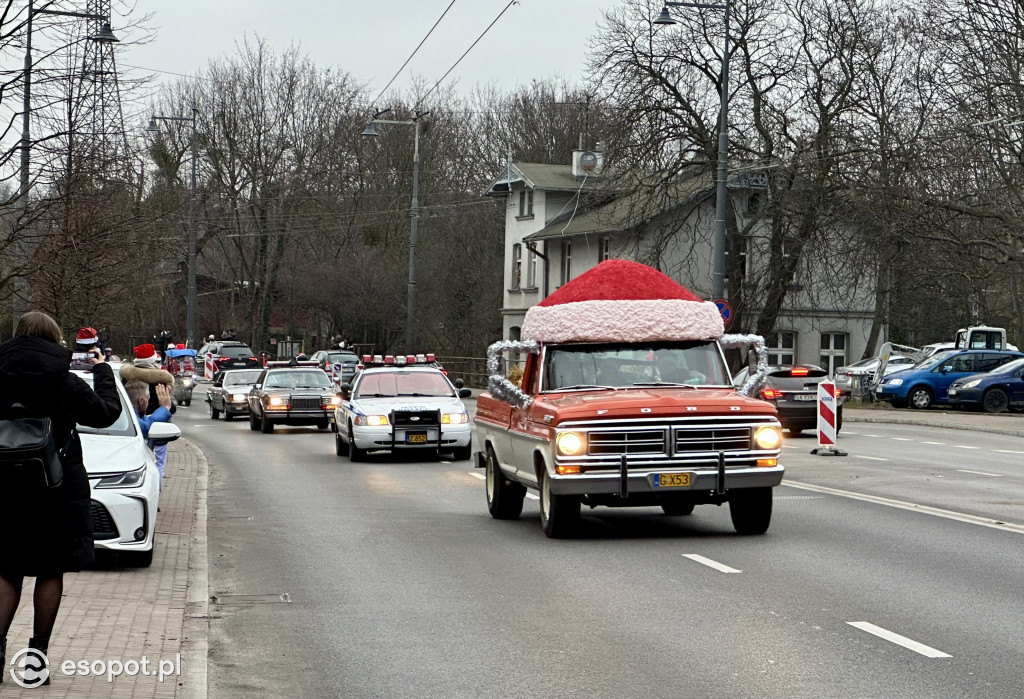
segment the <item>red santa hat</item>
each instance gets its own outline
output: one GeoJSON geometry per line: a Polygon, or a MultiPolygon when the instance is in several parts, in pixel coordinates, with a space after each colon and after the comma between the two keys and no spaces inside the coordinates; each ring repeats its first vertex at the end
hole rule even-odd
{"type": "Polygon", "coordinates": [[[90,345],[98,343],[98,333],[93,327],[83,327],[78,331],[76,339],[76,344],[81,345],[90,345]]]}
{"type": "Polygon", "coordinates": [[[149,361],[154,361],[157,359],[154,345],[147,343],[134,347],[133,352],[136,360],[149,361]]]}
{"type": "Polygon", "coordinates": [[[720,311],[714,303],[702,300],[690,291],[660,272],[648,266],[624,260],[607,260],[561,287],[527,312],[521,330],[521,339],[545,342],[622,342],[717,339],[724,334],[724,324],[720,311]]]}

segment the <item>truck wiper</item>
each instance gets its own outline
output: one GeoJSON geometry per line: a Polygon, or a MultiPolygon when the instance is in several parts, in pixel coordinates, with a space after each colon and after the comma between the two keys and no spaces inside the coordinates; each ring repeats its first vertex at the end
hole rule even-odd
{"type": "Polygon", "coordinates": [[[636,386],[659,386],[680,387],[684,388],[697,389],[699,386],[685,383],[663,382],[638,382],[631,385],[636,386]]]}
{"type": "Polygon", "coordinates": [[[616,387],[603,385],[596,385],[578,384],[580,385],[564,386],[552,390],[555,391],[584,390],[616,390],[616,387]]]}

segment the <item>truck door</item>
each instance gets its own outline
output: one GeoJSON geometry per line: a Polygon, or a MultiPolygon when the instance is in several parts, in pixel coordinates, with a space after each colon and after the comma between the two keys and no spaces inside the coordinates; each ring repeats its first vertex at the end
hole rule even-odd
{"type": "MultiPolygon", "coordinates": [[[[536,480],[533,468],[533,451],[546,434],[546,430],[540,429],[534,417],[537,411],[535,403],[525,408],[512,406],[510,432],[512,456],[517,472],[521,470],[531,480],[536,480]]],[[[527,395],[536,396],[537,380],[540,363],[538,355],[530,354],[527,359],[522,382],[522,389],[527,395]]]]}

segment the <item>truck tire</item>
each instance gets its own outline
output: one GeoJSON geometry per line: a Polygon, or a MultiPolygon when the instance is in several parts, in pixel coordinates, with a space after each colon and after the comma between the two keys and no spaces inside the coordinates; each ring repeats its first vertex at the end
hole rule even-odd
{"type": "Polygon", "coordinates": [[[505,520],[511,520],[518,519],[523,509],[526,492],[526,488],[521,484],[508,481],[501,472],[492,448],[488,445],[486,453],[486,486],[485,490],[489,512],[494,519],[505,520]]]}
{"type": "Polygon", "coordinates": [[[567,538],[573,534],[579,521],[581,500],[578,496],[557,495],[550,492],[550,482],[545,469],[541,465],[540,472],[541,488],[540,503],[542,528],[546,536],[550,538],[567,538]]]}
{"type": "Polygon", "coordinates": [[[764,534],[769,528],[772,511],[772,487],[760,487],[731,490],[729,495],[730,516],[737,533],[745,535],[755,535],[764,534]]]}

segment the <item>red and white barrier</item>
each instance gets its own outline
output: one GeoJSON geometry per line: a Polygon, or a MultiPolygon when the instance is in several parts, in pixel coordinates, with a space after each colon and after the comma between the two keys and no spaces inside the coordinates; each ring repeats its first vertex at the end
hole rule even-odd
{"type": "Polygon", "coordinates": [[[214,360],[214,356],[210,351],[204,355],[204,379],[212,381],[217,370],[217,366],[214,360]]]}
{"type": "Polygon", "coordinates": [[[810,453],[822,456],[846,456],[846,453],[836,448],[838,425],[838,393],[834,383],[830,381],[823,381],[817,385],[817,417],[818,447],[810,453]]]}

